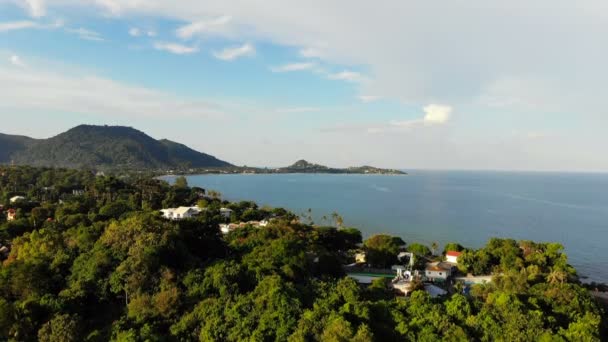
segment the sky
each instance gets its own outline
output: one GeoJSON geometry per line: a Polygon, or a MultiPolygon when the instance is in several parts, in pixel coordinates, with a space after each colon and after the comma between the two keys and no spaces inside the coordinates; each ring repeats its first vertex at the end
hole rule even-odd
{"type": "Polygon", "coordinates": [[[606,103],[608,72],[608,2],[598,0],[462,1],[225,0],[0,0],[0,132],[48,138],[80,124],[129,125],[157,138],[169,138],[237,165],[262,166],[284,166],[301,159],[336,167],[363,165],[407,169],[465,169],[608,172],[608,111],[606,103]]]}

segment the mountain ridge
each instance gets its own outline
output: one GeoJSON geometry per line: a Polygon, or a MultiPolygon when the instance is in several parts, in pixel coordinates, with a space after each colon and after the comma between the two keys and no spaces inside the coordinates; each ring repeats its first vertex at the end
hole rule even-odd
{"type": "Polygon", "coordinates": [[[85,167],[99,169],[178,169],[212,167],[230,167],[234,165],[210,155],[193,150],[185,145],[166,139],[157,140],[134,128],[125,126],[112,126],[80,125],[47,139],[35,139],[23,136],[4,134],[0,134],[0,163],[11,163],[23,165],[79,168],[85,167]]]}

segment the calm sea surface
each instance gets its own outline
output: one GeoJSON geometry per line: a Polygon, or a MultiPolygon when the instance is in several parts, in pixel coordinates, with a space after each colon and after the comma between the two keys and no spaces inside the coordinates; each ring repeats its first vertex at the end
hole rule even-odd
{"type": "Polygon", "coordinates": [[[401,236],[406,242],[438,243],[458,242],[468,247],[481,247],[490,237],[498,237],[561,242],[565,247],[571,264],[589,280],[608,282],[608,174],[520,173],[452,171],[413,171],[408,176],[295,174],[279,175],[197,175],[188,177],[189,185],[220,191],[227,200],[252,200],[261,205],[287,208],[299,214],[311,207],[316,224],[323,224],[322,217],[335,211],[344,217],[345,224],[360,229],[365,237],[378,232],[401,236]]]}

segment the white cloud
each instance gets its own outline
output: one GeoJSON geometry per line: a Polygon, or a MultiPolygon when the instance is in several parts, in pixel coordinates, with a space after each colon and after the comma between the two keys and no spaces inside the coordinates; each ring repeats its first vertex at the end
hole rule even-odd
{"type": "Polygon", "coordinates": [[[153,45],[156,50],[160,50],[170,52],[170,53],[183,55],[184,54],[190,54],[195,53],[199,51],[198,47],[192,46],[188,46],[180,44],[175,43],[161,42],[157,42],[153,45]]]}
{"type": "Polygon", "coordinates": [[[41,68],[17,68],[4,67],[0,66],[0,84],[10,84],[10,87],[4,87],[0,93],[0,108],[3,112],[16,111],[30,111],[44,113],[62,112],[124,117],[170,117],[221,118],[224,114],[221,105],[203,100],[197,99],[186,99],[164,92],[148,88],[126,84],[92,74],[88,72],[64,70],[63,68],[52,65],[41,68]]]}
{"type": "Polygon", "coordinates": [[[444,124],[448,122],[450,118],[452,110],[452,107],[444,105],[431,104],[424,107],[425,115],[423,119],[425,124],[444,124]]]}
{"type": "Polygon", "coordinates": [[[6,22],[0,23],[0,33],[5,32],[16,30],[35,28],[40,28],[39,24],[33,21],[16,21],[12,22],[6,22]]]}
{"type": "Polygon", "coordinates": [[[156,31],[152,30],[148,30],[147,32],[146,30],[146,35],[149,37],[155,37],[157,35],[156,31]]]}
{"type": "Polygon", "coordinates": [[[10,62],[15,66],[23,68],[27,65],[22,61],[20,57],[16,55],[12,55],[10,58],[10,62]]]}
{"type": "Polygon", "coordinates": [[[214,52],[214,56],[219,59],[226,61],[231,61],[236,59],[240,57],[249,56],[255,55],[255,48],[251,43],[247,43],[241,46],[232,47],[223,49],[223,50],[218,52],[214,52]]]}
{"type": "Polygon", "coordinates": [[[318,64],[311,62],[303,62],[301,63],[293,63],[285,64],[280,66],[272,67],[270,68],[272,72],[278,73],[296,71],[310,70],[315,68],[318,64]]]}
{"type": "Polygon", "coordinates": [[[226,31],[228,25],[233,18],[230,16],[225,15],[209,20],[199,21],[193,22],[187,25],[185,25],[176,30],[176,34],[179,38],[184,39],[190,39],[196,35],[207,34],[214,34],[221,33],[226,31]]]}
{"type": "Polygon", "coordinates": [[[67,32],[75,34],[81,39],[100,42],[105,40],[101,35],[100,33],[90,30],[80,27],[82,28],[74,29],[66,29],[67,32]]]}
{"type": "Polygon", "coordinates": [[[377,101],[381,99],[382,99],[382,97],[377,95],[360,95],[359,98],[360,101],[364,103],[368,103],[377,101]]]}
{"type": "Polygon", "coordinates": [[[331,80],[342,80],[350,82],[360,82],[364,79],[362,75],[360,73],[352,71],[346,70],[341,72],[330,74],[326,77],[331,80]]]}

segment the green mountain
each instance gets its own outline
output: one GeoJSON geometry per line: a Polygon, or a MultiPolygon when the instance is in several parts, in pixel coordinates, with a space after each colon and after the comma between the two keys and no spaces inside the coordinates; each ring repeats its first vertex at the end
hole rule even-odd
{"type": "Polygon", "coordinates": [[[12,162],[16,164],[39,166],[70,167],[86,167],[100,169],[176,169],[214,167],[227,167],[232,165],[207,154],[201,153],[191,149],[184,145],[164,139],[156,140],[142,132],[130,127],[116,126],[103,126],[81,125],[48,139],[33,139],[25,137],[0,134],[0,163],[7,163],[12,162]]]}

